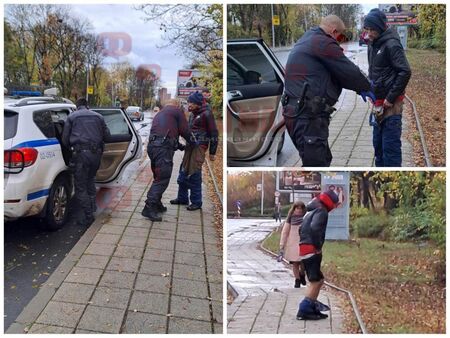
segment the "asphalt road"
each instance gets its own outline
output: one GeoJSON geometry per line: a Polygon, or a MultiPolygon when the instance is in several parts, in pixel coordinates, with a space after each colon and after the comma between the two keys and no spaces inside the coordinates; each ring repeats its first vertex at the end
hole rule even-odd
{"type": "MultiPolygon", "coordinates": [[[[5,332],[29,302],[37,293],[41,284],[45,282],[55,269],[84,233],[86,228],[69,223],[63,228],[55,232],[48,232],[45,228],[45,224],[40,220],[33,217],[12,222],[5,222],[4,229],[4,325],[5,332]]],[[[151,120],[150,113],[146,113],[144,122],[134,122],[135,127],[139,132],[144,143],[149,132],[151,120]],[[142,129],[141,123],[149,123],[142,129]]],[[[127,173],[137,169],[139,161],[135,161],[127,167],[122,177],[126,180],[127,173]]],[[[70,211],[70,216],[74,213],[73,206],[70,211]]]]}
{"type": "MultiPolygon", "coordinates": [[[[285,137],[285,141],[281,152],[278,156],[277,161],[277,166],[285,166],[287,161],[294,153],[299,154],[286,131],[285,137]]],[[[352,60],[354,59],[357,53],[365,52],[367,48],[366,46],[359,46],[358,42],[351,42],[340,45],[344,48],[345,55],[352,60]]],[[[285,66],[287,62],[290,51],[289,47],[276,49],[275,48],[274,53],[282,65],[285,66]]]]}

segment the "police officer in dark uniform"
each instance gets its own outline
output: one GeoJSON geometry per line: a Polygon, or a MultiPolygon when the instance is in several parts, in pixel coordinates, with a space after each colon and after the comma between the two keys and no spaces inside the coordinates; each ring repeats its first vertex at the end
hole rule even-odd
{"type": "Polygon", "coordinates": [[[64,146],[71,149],[72,153],[70,164],[74,177],[75,195],[78,200],[84,215],[78,222],[85,226],[90,226],[94,220],[93,214],[96,208],[95,200],[96,196],[95,177],[100,165],[105,142],[110,136],[110,132],[106,124],[102,115],[93,111],[89,110],[86,98],[81,98],[76,101],[77,110],[69,115],[65,122],[62,137],[62,142],[64,146]]]}
{"type": "Polygon", "coordinates": [[[344,54],[338,43],[344,40],[345,26],[341,19],[333,14],[322,19],[320,26],[311,29],[305,33],[295,45],[290,53],[286,66],[285,89],[282,99],[283,109],[283,114],[288,132],[302,159],[303,165],[309,167],[330,166],[332,155],[328,143],[330,115],[335,109],[333,105],[337,102],[343,87],[358,92],[366,101],[366,96],[374,98],[369,81],[355,64],[351,62],[344,54]]]}
{"type": "Polygon", "coordinates": [[[141,214],[153,221],[161,221],[162,219],[157,212],[163,212],[168,209],[162,204],[161,199],[163,194],[167,188],[172,174],[174,152],[178,149],[182,150],[185,148],[178,141],[181,135],[188,143],[191,142],[189,129],[187,120],[181,108],[178,100],[173,99],[159,112],[155,116],[152,123],[147,150],[151,162],[151,166],[154,178],[151,186],[147,194],[147,198],[145,206],[141,214]]]}

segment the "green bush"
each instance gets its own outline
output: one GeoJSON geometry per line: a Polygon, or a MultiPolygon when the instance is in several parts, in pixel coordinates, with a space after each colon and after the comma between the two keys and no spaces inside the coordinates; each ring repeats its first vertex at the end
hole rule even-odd
{"type": "Polygon", "coordinates": [[[390,235],[389,230],[390,216],[383,212],[377,213],[371,212],[366,215],[360,216],[356,218],[351,222],[352,230],[352,234],[357,237],[387,239],[390,235]]]}

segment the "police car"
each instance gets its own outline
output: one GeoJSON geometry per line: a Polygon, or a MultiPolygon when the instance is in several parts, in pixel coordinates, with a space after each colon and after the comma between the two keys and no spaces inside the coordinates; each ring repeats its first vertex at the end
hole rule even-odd
{"type": "Polygon", "coordinates": [[[277,166],[277,156],[281,151],[284,141],[285,126],[282,114],[281,97],[284,87],[284,69],[274,54],[262,39],[243,39],[239,40],[228,40],[227,46],[227,150],[229,166],[277,166]]]}
{"type": "MultiPolygon", "coordinates": [[[[73,180],[67,165],[69,160],[70,150],[65,148],[60,144],[65,118],[77,108],[72,102],[66,99],[44,96],[19,98],[5,96],[4,111],[4,216],[6,221],[28,216],[37,216],[45,218],[49,230],[55,230],[60,228],[66,223],[68,216],[68,203],[73,193],[73,180]]],[[[96,180],[98,187],[110,187],[119,185],[121,176],[126,166],[142,156],[142,142],[140,137],[126,113],[120,108],[91,108],[95,111],[103,115],[111,133],[111,141],[105,145],[100,168],[97,173],[96,180]]]]}

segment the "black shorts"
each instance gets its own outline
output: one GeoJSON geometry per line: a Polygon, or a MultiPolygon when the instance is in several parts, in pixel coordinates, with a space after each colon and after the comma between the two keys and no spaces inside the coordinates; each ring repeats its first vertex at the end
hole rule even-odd
{"type": "Polygon", "coordinates": [[[302,261],[304,265],[306,274],[310,282],[316,282],[320,281],[325,278],[324,277],[324,276],[320,269],[321,265],[322,258],[322,254],[316,254],[311,257],[303,260],[302,261]]]}

